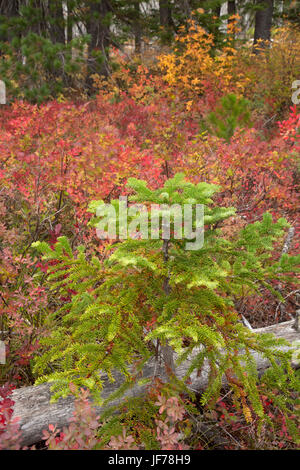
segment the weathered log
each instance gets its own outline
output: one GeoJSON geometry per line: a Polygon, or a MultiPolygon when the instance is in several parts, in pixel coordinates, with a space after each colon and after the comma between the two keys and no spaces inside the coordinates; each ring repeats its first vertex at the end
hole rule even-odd
{"type": "MultiPolygon", "coordinates": [[[[50,403],[50,384],[26,387],[21,388],[14,391],[12,398],[15,403],[13,418],[18,417],[22,434],[22,444],[26,446],[34,444],[38,442],[42,439],[42,431],[48,428],[49,424],[56,425],[58,429],[61,429],[69,423],[74,411],[74,400],[72,396],[63,399],[59,399],[56,403],[50,403]]],[[[271,326],[254,330],[252,330],[258,333],[272,333],[279,338],[284,338],[292,344],[300,340],[300,332],[294,329],[294,321],[290,321],[271,326]]],[[[204,369],[198,378],[196,372],[191,375],[191,382],[188,386],[195,391],[201,391],[207,386],[208,374],[208,369],[204,369]]],[[[156,365],[153,359],[144,368],[142,378],[152,377],[155,369],[155,375],[160,377],[162,380],[166,380],[166,378],[163,365],[156,365]]],[[[107,398],[115,391],[119,388],[123,381],[121,374],[116,374],[114,384],[106,380],[103,390],[103,399],[107,398]]],[[[135,397],[141,395],[145,390],[145,385],[136,384],[127,392],[127,396],[135,397]]],[[[258,372],[262,373],[269,365],[267,360],[256,354],[255,359],[257,363],[258,372]]],[[[176,374],[178,378],[183,378],[189,366],[191,359],[176,367],[176,374]]],[[[110,403],[110,405],[117,404],[118,400],[110,403]]],[[[281,348],[288,349],[288,345],[281,348]]],[[[295,362],[293,366],[299,366],[295,362]]],[[[102,409],[98,407],[100,413],[102,409]]]]}

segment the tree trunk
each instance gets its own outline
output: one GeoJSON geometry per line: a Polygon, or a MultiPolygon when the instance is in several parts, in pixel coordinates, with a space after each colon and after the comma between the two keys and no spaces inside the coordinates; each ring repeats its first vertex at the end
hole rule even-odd
{"type": "Polygon", "coordinates": [[[63,10],[63,4],[62,0],[50,0],[48,6],[49,11],[50,33],[50,38],[53,43],[60,43],[65,44],[65,22],[63,10]]]}
{"type": "Polygon", "coordinates": [[[179,1],[181,10],[183,14],[186,18],[190,18],[192,9],[190,4],[190,0],[181,0],[179,1]]]}
{"type": "Polygon", "coordinates": [[[160,23],[161,27],[165,28],[169,28],[172,24],[171,13],[171,9],[170,5],[169,0],[160,0],[159,3],[160,23]]]}
{"type": "Polygon", "coordinates": [[[67,41],[68,43],[72,41],[73,37],[73,13],[70,0],[67,0],[67,41]]]}
{"type": "MultiPolygon", "coordinates": [[[[172,348],[167,341],[165,345],[161,347],[162,354],[164,361],[166,372],[169,377],[176,375],[174,359],[174,352],[172,348]]],[[[165,239],[163,243],[163,249],[164,263],[166,264],[169,259],[169,246],[170,240],[165,239]]],[[[163,289],[166,296],[169,296],[171,292],[171,288],[169,282],[169,277],[167,276],[164,280],[163,285],[163,289]]]]}
{"type": "Polygon", "coordinates": [[[235,0],[231,1],[228,1],[228,15],[231,16],[236,14],[236,7],[235,0]]]}
{"type": "MultiPolygon", "coordinates": [[[[229,17],[228,22],[228,26],[233,26],[236,24],[236,20],[231,18],[229,18],[236,14],[236,5],[235,0],[231,1],[228,1],[227,5],[228,9],[227,13],[229,17]]],[[[231,32],[232,37],[235,38],[235,32],[233,27],[232,31],[230,27],[229,29],[231,32]]]]}
{"type": "Polygon", "coordinates": [[[18,16],[19,14],[19,1],[17,0],[9,0],[11,1],[4,0],[0,0],[0,15],[11,17],[18,16]]]}
{"type": "Polygon", "coordinates": [[[169,0],[159,0],[159,4],[160,26],[162,31],[161,37],[162,43],[169,43],[171,40],[173,32],[173,26],[172,13],[171,6],[169,0]]]}
{"type": "Polygon", "coordinates": [[[142,38],[141,24],[140,11],[140,0],[137,0],[134,5],[135,13],[135,23],[134,27],[135,43],[135,52],[136,54],[140,54],[141,52],[142,38]]]}
{"type": "Polygon", "coordinates": [[[214,10],[214,12],[213,10],[215,16],[218,18],[220,17],[221,11],[221,6],[217,6],[214,10]]]}
{"type": "MultiPolygon", "coordinates": [[[[48,428],[49,424],[57,425],[58,430],[68,425],[73,414],[74,408],[74,400],[72,396],[66,398],[50,404],[50,383],[37,386],[24,387],[14,391],[12,397],[14,403],[15,401],[13,419],[18,417],[22,433],[22,442],[24,446],[32,445],[42,440],[42,431],[48,428]]],[[[252,331],[259,333],[272,333],[279,338],[283,338],[291,343],[299,342],[300,336],[300,332],[294,329],[294,320],[252,331]]],[[[152,359],[145,365],[141,378],[149,378],[153,377],[155,372],[156,376],[165,382],[169,380],[164,367],[152,359]]],[[[193,390],[202,391],[208,386],[208,368],[204,366],[199,377],[196,370],[190,376],[191,383],[187,385],[193,390]]],[[[115,380],[114,384],[104,377],[104,381],[102,397],[103,399],[107,398],[120,387],[123,382],[124,378],[120,373],[114,373],[115,380]]],[[[176,375],[178,379],[182,379],[185,375],[197,351],[195,351],[188,360],[176,367],[176,375]]],[[[264,359],[258,354],[254,354],[254,358],[256,362],[259,376],[270,366],[268,360],[264,359]]],[[[147,386],[136,383],[131,389],[126,392],[127,396],[136,397],[144,393],[147,386]]],[[[110,405],[117,405],[122,399],[117,399],[110,403],[110,405]]],[[[293,367],[299,367],[299,360],[292,363],[293,367]]],[[[288,350],[289,346],[282,346],[281,350],[288,350]]],[[[104,409],[98,408],[97,410],[100,414],[104,409]]],[[[226,382],[224,378],[224,386],[226,382]]]]}
{"type": "Polygon", "coordinates": [[[256,11],[255,20],[255,24],[254,43],[253,50],[255,54],[259,53],[261,47],[265,48],[271,38],[271,33],[273,14],[274,4],[274,0],[257,0],[257,6],[263,7],[256,11]]]}
{"type": "Polygon", "coordinates": [[[91,76],[94,72],[104,76],[108,76],[109,72],[109,67],[108,63],[109,55],[108,49],[110,44],[110,25],[109,16],[111,9],[109,2],[106,0],[93,0],[90,5],[89,17],[87,23],[87,32],[91,37],[89,46],[88,63],[88,72],[87,85],[90,90],[93,88],[92,84],[91,76]],[[100,66],[93,56],[94,50],[102,53],[102,62],[100,66]]]}
{"type": "Polygon", "coordinates": [[[30,0],[27,2],[23,1],[29,9],[30,7],[30,12],[27,16],[26,21],[28,22],[29,30],[39,36],[48,37],[49,35],[49,28],[50,26],[48,22],[48,18],[49,14],[47,14],[47,10],[48,6],[43,0],[30,0]]]}
{"type": "Polygon", "coordinates": [[[211,31],[213,35],[215,40],[218,38],[219,29],[220,25],[220,22],[221,6],[219,5],[212,10],[213,16],[214,17],[216,17],[212,19],[216,22],[212,23],[211,29],[212,27],[211,31]]]}
{"type": "MultiPolygon", "coordinates": [[[[9,20],[11,18],[20,16],[19,15],[19,4],[18,0],[12,0],[8,2],[7,0],[0,0],[0,16],[4,16],[5,18],[9,20]]],[[[12,35],[9,31],[4,33],[4,32],[0,34],[0,41],[6,42],[11,40],[13,35],[12,35]]]]}

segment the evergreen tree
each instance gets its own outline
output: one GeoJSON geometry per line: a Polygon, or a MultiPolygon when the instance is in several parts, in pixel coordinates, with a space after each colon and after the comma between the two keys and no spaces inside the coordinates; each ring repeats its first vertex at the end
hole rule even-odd
{"type": "Polygon", "coordinates": [[[237,98],[235,94],[230,94],[223,97],[219,105],[216,110],[210,113],[207,118],[207,125],[205,130],[206,130],[229,142],[234,133],[237,128],[243,128],[250,127],[250,102],[243,98],[237,98]]]}
{"type": "MultiPolygon", "coordinates": [[[[284,255],[277,261],[272,258],[273,244],[282,235],[287,223],[283,218],[274,223],[270,214],[265,214],[263,220],[247,226],[230,240],[222,236],[222,223],[235,213],[235,209],[215,206],[212,198],[218,187],[204,183],[194,185],[186,181],[180,173],[167,181],[162,188],[151,191],[143,180],[129,179],[129,186],[134,193],[129,200],[137,204],[155,205],[153,217],[161,218],[159,232],[152,232],[152,239],[138,239],[136,231],[142,227],[152,230],[147,210],[128,210],[128,238],[118,244],[104,264],[97,257],[89,258],[80,246],[77,257],[73,253],[67,238],[61,236],[53,250],[44,241],[32,244],[50,262],[49,287],[65,298],[75,291],[70,301],[50,318],[52,335],[41,340],[44,347],[44,353],[36,359],[35,374],[39,377],[37,383],[52,381],[55,398],[69,394],[69,383],[90,388],[95,398],[101,402],[101,391],[107,376],[112,380],[116,370],[124,376],[124,383],[114,397],[120,396],[138,380],[140,371],[151,357],[163,357],[169,383],[175,382],[181,389],[186,389],[184,383],[194,371],[200,373],[205,366],[209,378],[207,388],[201,399],[202,404],[212,406],[218,398],[224,376],[233,391],[236,402],[249,420],[253,414],[261,419],[265,418],[258,387],[259,379],[253,354],[262,355],[270,361],[271,367],[263,379],[265,395],[273,397],[284,413],[288,412],[289,389],[298,387],[289,363],[291,355],[279,349],[284,342],[269,335],[257,335],[240,324],[233,299],[260,291],[260,285],[272,289],[271,280],[288,278],[300,258],[284,255]],[[197,212],[197,204],[204,205],[205,242],[202,248],[188,245],[193,239],[192,232],[201,229],[201,218],[197,212]],[[193,355],[193,359],[182,383],[176,377],[176,366],[193,355]],[[189,204],[192,228],[183,227],[181,216],[184,204],[189,204]],[[158,211],[158,204],[165,204],[163,216],[158,211]],[[171,224],[168,232],[165,217],[170,217],[171,224]],[[279,388],[282,393],[279,397],[271,391],[279,388]]],[[[101,202],[93,201],[89,210],[97,215],[90,222],[99,229],[101,220],[104,230],[117,220],[117,236],[124,237],[125,221],[119,217],[119,201],[112,201],[117,216],[101,202]]]]}
{"type": "Polygon", "coordinates": [[[62,2],[58,0],[50,3],[33,0],[21,3],[18,10],[14,9],[14,14],[9,16],[2,15],[0,19],[0,34],[3,39],[0,43],[0,48],[3,54],[0,63],[0,74],[7,86],[12,96],[23,97],[34,102],[41,102],[46,99],[56,96],[72,84],[74,75],[79,72],[83,62],[83,52],[86,38],[76,38],[67,43],[65,39],[65,19],[62,8],[62,2]],[[76,49],[77,54],[73,54],[76,49]]]}

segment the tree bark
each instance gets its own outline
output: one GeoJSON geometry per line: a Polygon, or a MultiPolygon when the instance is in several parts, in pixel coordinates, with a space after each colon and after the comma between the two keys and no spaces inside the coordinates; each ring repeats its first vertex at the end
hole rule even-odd
{"type": "Polygon", "coordinates": [[[135,39],[135,51],[136,55],[141,53],[142,39],[141,23],[140,12],[140,0],[136,0],[134,5],[136,18],[135,19],[134,31],[135,39]]]}
{"type": "Polygon", "coordinates": [[[108,49],[110,45],[110,25],[108,16],[111,12],[111,8],[109,2],[106,0],[92,0],[90,5],[89,17],[87,23],[87,33],[92,37],[89,44],[88,67],[88,72],[87,85],[91,91],[92,85],[91,74],[96,73],[105,76],[109,76],[109,64],[108,66],[109,54],[108,49]],[[102,64],[99,66],[93,55],[93,51],[100,51],[103,58],[102,64]]]}
{"type": "MultiPolygon", "coordinates": [[[[20,16],[19,15],[19,5],[18,0],[12,0],[8,2],[7,0],[0,0],[0,16],[4,16],[7,19],[20,16]]],[[[0,41],[7,42],[5,41],[9,41],[12,39],[12,35],[8,30],[8,32],[0,34],[0,41]]],[[[1,56],[1,51],[0,54],[1,56]]]]}
{"type": "Polygon", "coordinates": [[[228,15],[230,15],[231,16],[236,14],[236,7],[235,0],[231,1],[228,1],[228,15]]]}
{"type": "Polygon", "coordinates": [[[4,0],[0,0],[0,15],[11,17],[18,16],[19,14],[19,4],[18,0],[9,0],[11,1],[4,0]]]}
{"type": "Polygon", "coordinates": [[[274,4],[274,0],[257,0],[257,5],[261,7],[256,13],[255,18],[255,22],[254,43],[253,50],[256,54],[260,52],[261,47],[266,47],[271,38],[271,33],[273,14],[274,4]]]}
{"type": "Polygon", "coordinates": [[[169,0],[159,0],[159,10],[161,34],[161,39],[162,43],[166,43],[166,44],[170,43],[173,35],[174,27],[172,16],[172,11],[171,7],[170,2],[169,0]]]}
{"type": "Polygon", "coordinates": [[[64,44],[66,39],[65,36],[65,22],[63,10],[63,4],[62,0],[50,0],[48,6],[49,10],[50,28],[50,38],[53,43],[60,43],[64,44]]]}
{"type": "Polygon", "coordinates": [[[39,36],[48,37],[49,35],[49,24],[47,20],[47,11],[48,5],[42,0],[30,0],[27,2],[23,2],[31,9],[29,15],[27,14],[26,20],[28,23],[28,29],[39,36]]]}
{"type": "MultiPolygon", "coordinates": [[[[167,375],[172,376],[176,375],[175,365],[174,360],[174,352],[172,348],[166,340],[166,344],[161,348],[167,375]]],[[[169,246],[170,240],[166,238],[163,242],[163,249],[164,263],[167,263],[169,259],[169,246]]],[[[169,296],[171,292],[171,288],[169,282],[169,278],[170,277],[166,276],[163,283],[163,289],[166,296],[169,296]]]]}
{"type": "Polygon", "coordinates": [[[217,6],[214,10],[214,13],[217,18],[219,18],[221,13],[221,6],[217,6]]]}
{"type": "Polygon", "coordinates": [[[71,4],[70,0],[67,0],[67,41],[68,43],[72,41],[73,37],[73,13],[71,4]]]}
{"type": "MultiPolygon", "coordinates": [[[[231,1],[228,1],[228,5],[227,3],[228,9],[227,14],[229,15],[228,24],[228,26],[232,25],[234,26],[236,22],[236,20],[231,18],[233,15],[236,15],[236,5],[235,0],[231,1]]],[[[235,38],[235,33],[232,29],[231,35],[232,33],[233,38],[235,38]]]]}
{"type": "Polygon", "coordinates": [[[220,25],[220,22],[221,6],[219,5],[212,10],[213,15],[213,19],[216,21],[213,23],[212,22],[211,31],[215,40],[218,38],[219,29],[220,25]]]}
{"type": "Polygon", "coordinates": [[[181,0],[179,1],[181,10],[184,16],[186,16],[186,18],[190,18],[192,9],[189,0],[181,0]]]}
{"type": "MultiPolygon", "coordinates": [[[[42,431],[48,428],[49,424],[57,425],[58,430],[68,425],[73,414],[74,408],[74,400],[72,396],[59,400],[55,403],[50,404],[50,385],[49,383],[37,386],[25,387],[18,389],[13,392],[12,398],[15,403],[13,418],[19,418],[19,422],[22,433],[22,444],[25,446],[32,445],[42,440],[42,431]]],[[[290,321],[264,328],[253,330],[257,333],[272,333],[279,338],[283,338],[292,343],[300,340],[300,331],[294,330],[294,321],[290,321]]],[[[168,377],[164,365],[155,363],[155,359],[151,359],[143,369],[142,378],[150,378],[154,376],[154,370],[159,378],[163,381],[168,381],[168,377]]],[[[191,383],[186,385],[195,391],[200,391],[206,389],[208,382],[208,367],[204,367],[199,377],[195,370],[190,377],[191,383]]],[[[124,379],[121,374],[115,373],[115,383],[110,382],[104,376],[103,399],[107,398],[120,387],[124,379]]],[[[182,379],[185,375],[196,353],[195,351],[187,361],[176,367],[176,375],[178,379],[182,379]]],[[[262,358],[259,354],[255,354],[254,357],[256,361],[258,372],[260,376],[269,365],[268,360],[262,358]]],[[[146,386],[135,384],[125,395],[135,397],[139,396],[145,392],[146,386]]],[[[119,399],[109,403],[111,405],[118,404],[121,400],[119,399]]],[[[295,368],[299,366],[299,362],[295,360],[292,364],[295,368]]],[[[282,349],[286,350],[291,347],[283,345],[282,349]]],[[[97,410],[100,414],[103,409],[98,406],[97,410]]],[[[225,379],[223,384],[226,385],[225,379]]]]}
{"type": "Polygon", "coordinates": [[[172,26],[172,22],[171,9],[170,5],[169,0],[160,0],[159,3],[160,23],[161,27],[168,28],[172,26]]]}

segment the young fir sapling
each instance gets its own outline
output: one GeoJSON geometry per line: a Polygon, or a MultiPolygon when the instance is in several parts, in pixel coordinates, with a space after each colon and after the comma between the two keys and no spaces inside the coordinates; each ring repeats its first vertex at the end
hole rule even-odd
{"type": "MultiPolygon", "coordinates": [[[[194,371],[208,370],[208,385],[201,398],[202,405],[213,406],[218,398],[224,377],[233,391],[237,405],[242,409],[248,422],[255,416],[264,419],[264,409],[260,399],[259,378],[253,352],[268,359],[271,366],[262,379],[265,395],[271,396],[284,412],[288,412],[290,389],[297,389],[297,381],[290,365],[291,353],[280,349],[285,342],[267,334],[255,334],[240,323],[233,299],[258,292],[261,286],[271,288],[270,280],[290,280],[300,257],[284,255],[277,261],[273,258],[273,246],[288,225],[284,218],[274,222],[270,214],[265,214],[262,221],[251,224],[229,239],[222,236],[222,222],[235,214],[235,209],[215,206],[212,198],[218,190],[217,186],[202,182],[195,185],[185,180],[183,174],[177,174],[174,178],[167,180],[162,188],[151,190],[144,181],[130,179],[128,185],[133,193],[129,200],[136,203],[143,203],[149,208],[151,204],[190,204],[193,208],[194,229],[196,205],[203,204],[205,230],[203,247],[197,250],[185,250],[190,234],[184,233],[182,239],[177,239],[174,229],[175,217],[171,217],[170,237],[162,239],[143,239],[129,238],[111,246],[112,254],[104,261],[86,256],[84,247],[79,247],[75,255],[66,237],[60,237],[53,250],[44,242],[33,243],[33,247],[43,254],[44,259],[51,261],[48,276],[49,287],[63,297],[72,290],[76,292],[67,303],[50,317],[52,332],[50,336],[42,339],[43,354],[36,358],[34,369],[38,383],[53,381],[54,398],[70,394],[69,383],[88,388],[100,404],[104,382],[103,373],[113,382],[115,370],[124,375],[124,382],[118,392],[120,396],[140,380],[140,373],[149,359],[162,355],[165,361],[167,380],[179,383],[186,389],[185,383],[194,371]],[[176,367],[190,357],[194,357],[182,381],[176,377],[176,367]],[[274,389],[281,390],[281,395],[272,393],[274,389]]],[[[91,212],[95,213],[102,202],[93,202],[90,207],[91,212]]],[[[97,216],[90,221],[95,227],[100,223],[97,216]]],[[[119,201],[112,201],[113,206],[118,210],[119,201]]]]}

